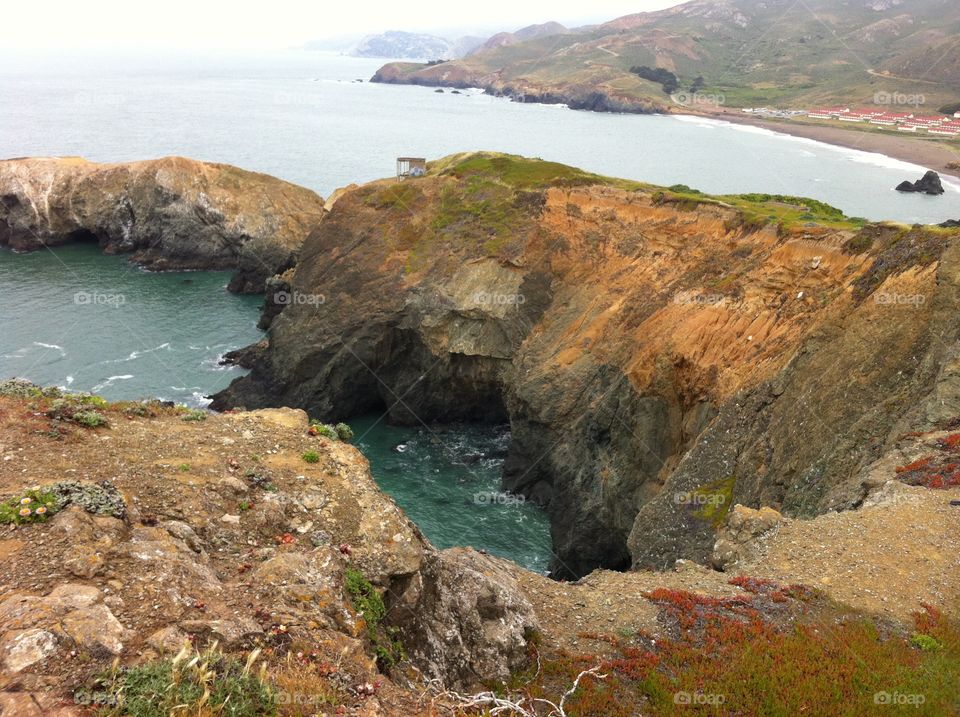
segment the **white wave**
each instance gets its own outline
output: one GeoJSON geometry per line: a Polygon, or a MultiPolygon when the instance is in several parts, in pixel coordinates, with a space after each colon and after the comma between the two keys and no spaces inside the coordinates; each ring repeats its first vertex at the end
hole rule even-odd
{"type": "Polygon", "coordinates": [[[53,344],[49,344],[41,342],[33,342],[34,346],[57,350],[60,354],[62,358],[66,356],[66,351],[61,346],[53,344]]]}
{"type": "Polygon", "coordinates": [[[204,409],[212,403],[212,399],[210,399],[205,396],[200,392],[196,391],[192,393],[193,404],[204,409]]]}
{"type": "Polygon", "coordinates": [[[67,386],[71,386],[74,381],[74,377],[70,375],[67,375],[65,379],[67,386]]]}
{"type": "Polygon", "coordinates": [[[150,349],[131,352],[127,357],[119,359],[114,359],[101,362],[102,364],[119,363],[133,361],[146,354],[165,349],[170,350],[170,343],[165,343],[150,349]]]}
{"type": "Polygon", "coordinates": [[[128,380],[135,377],[132,375],[118,375],[109,377],[104,381],[94,386],[91,390],[91,392],[96,392],[112,385],[115,381],[124,380],[128,380]]]}

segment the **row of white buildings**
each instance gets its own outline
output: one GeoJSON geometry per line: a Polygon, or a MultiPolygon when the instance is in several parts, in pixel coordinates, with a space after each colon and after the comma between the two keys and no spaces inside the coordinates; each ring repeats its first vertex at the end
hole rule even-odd
{"type": "Polygon", "coordinates": [[[874,109],[864,109],[858,110],[847,107],[827,107],[808,112],[807,116],[813,119],[836,120],[843,122],[871,124],[904,132],[920,132],[949,137],[960,137],[960,112],[955,113],[952,117],[945,115],[924,116],[912,113],[900,113],[874,109]]]}

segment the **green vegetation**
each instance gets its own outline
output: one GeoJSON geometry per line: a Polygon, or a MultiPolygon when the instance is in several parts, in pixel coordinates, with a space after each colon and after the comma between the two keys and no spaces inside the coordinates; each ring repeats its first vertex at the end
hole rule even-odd
{"type": "MultiPolygon", "coordinates": [[[[634,66],[630,68],[630,72],[646,80],[660,84],[665,94],[670,95],[677,91],[680,86],[680,81],[674,73],[661,67],[653,68],[646,66],[634,66]]],[[[702,76],[693,82],[695,86],[699,81],[699,87],[703,86],[704,80],[702,76]]]]}
{"type": "Polygon", "coordinates": [[[340,422],[334,427],[336,434],[341,441],[348,442],[354,438],[354,432],[348,424],[340,422]]]}
{"type": "Polygon", "coordinates": [[[126,507],[122,495],[112,484],[105,482],[100,484],[84,483],[76,481],[62,481],[48,485],[35,487],[19,493],[0,504],[0,524],[22,524],[42,522],[70,505],[77,505],[89,513],[121,518],[125,515],[126,507]]]}
{"type": "Polygon", "coordinates": [[[304,461],[311,464],[315,464],[319,462],[320,456],[318,452],[311,450],[304,452],[301,457],[304,461]]]}
{"type": "Polygon", "coordinates": [[[513,155],[506,155],[486,153],[469,154],[464,160],[463,155],[452,156],[452,167],[439,162],[438,173],[463,178],[480,177],[505,184],[516,189],[545,189],[552,186],[573,186],[599,184],[607,184],[614,180],[563,164],[537,159],[530,159],[513,155]]]}
{"type": "Polygon", "coordinates": [[[20,525],[28,523],[42,522],[59,511],[61,507],[60,499],[54,492],[48,489],[35,488],[26,491],[0,504],[0,524],[13,524],[20,525]]]}
{"type": "Polygon", "coordinates": [[[361,571],[352,566],[347,566],[345,570],[345,587],[351,598],[354,608],[364,619],[367,635],[372,645],[381,669],[388,669],[406,657],[404,648],[397,636],[397,629],[382,624],[387,612],[382,596],[365,577],[361,571]]]}
{"type": "Polygon", "coordinates": [[[102,717],[167,717],[171,715],[201,715],[205,717],[268,717],[277,713],[273,693],[265,679],[263,669],[256,675],[252,669],[259,655],[259,649],[252,652],[244,664],[222,654],[215,643],[201,653],[186,647],[172,660],[155,661],[132,667],[123,668],[117,667],[98,681],[97,691],[110,696],[116,703],[103,707],[99,713],[102,717]]]}
{"type": "Polygon", "coordinates": [[[184,407],[181,420],[186,421],[193,421],[197,422],[206,420],[208,416],[207,412],[201,409],[191,409],[184,407]]]}
{"type": "Polygon", "coordinates": [[[339,440],[339,436],[335,426],[317,421],[310,421],[310,426],[309,431],[310,435],[319,436],[334,440],[339,440]]]}
{"type": "Polygon", "coordinates": [[[690,493],[690,503],[694,508],[694,515],[698,518],[711,524],[715,529],[720,527],[724,522],[729,511],[732,507],[733,493],[737,479],[732,476],[727,478],[703,485],[690,493]]]}

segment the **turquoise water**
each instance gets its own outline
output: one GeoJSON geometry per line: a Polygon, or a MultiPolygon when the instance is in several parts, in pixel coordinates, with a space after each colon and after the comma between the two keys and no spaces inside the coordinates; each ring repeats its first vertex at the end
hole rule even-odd
{"type": "MultiPolygon", "coordinates": [[[[227,293],[228,272],[145,273],[120,257],[104,256],[91,244],[25,254],[0,249],[0,283],[4,304],[0,334],[0,379],[15,376],[76,391],[92,391],[112,400],[156,397],[196,406],[206,405],[205,396],[221,389],[244,371],[218,364],[223,353],[255,342],[263,336],[256,326],[262,298],[227,293]]],[[[549,522],[541,509],[499,492],[500,472],[510,435],[503,427],[453,426],[415,429],[390,427],[373,416],[352,421],[359,446],[370,461],[374,477],[438,547],[470,545],[513,560],[531,569],[545,571],[550,555],[549,522]]]]}
{"type": "Polygon", "coordinates": [[[20,255],[0,248],[0,287],[4,304],[0,334],[0,377],[19,376],[43,385],[55,385],[74,390],[95,392],[114,400],[156,397],[197,406],[206,404],[203,397],[225,387],[243,371],[219,365],[219,358],[228,351],[256,342],[263,335],[256,327],[261,297],[232,295],[226,291],[229,272],[144,272],[120,257],[102,255],[94,245],[82,245],[20,255]]]}
{"type": "Polygon", "coordinates": [[[350,421],[356,435],[355,442],[369,459],[379,485],[388,492],[438,548],[468,545],[508,558],[532,570],[546,572],[551,552],[548,518],[540,508],[524,502],[523,497],[504,494],[500,489],[500,476],[510,439],[508,427],[465,425],[434,427],[399,427],[386,425],[380,416],[369,416],[350,421]]]}

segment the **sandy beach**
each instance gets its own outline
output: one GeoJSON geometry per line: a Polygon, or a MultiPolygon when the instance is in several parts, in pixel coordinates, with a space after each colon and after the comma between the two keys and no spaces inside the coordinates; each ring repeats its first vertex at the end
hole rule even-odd
{"type": "Polygon", "coordinates": [[[960,177],[960,167],[948,168],[949,163],[960,163],[960,141],[907,136],[900,134],[851,130],[826,124],[818,125],[754,117],[737,110],[721,109],[702,115],[710,118],[761,127],[782,133],[814,140],[843,147],[882,154],[931,169],[945,175],[960,177]]]}

